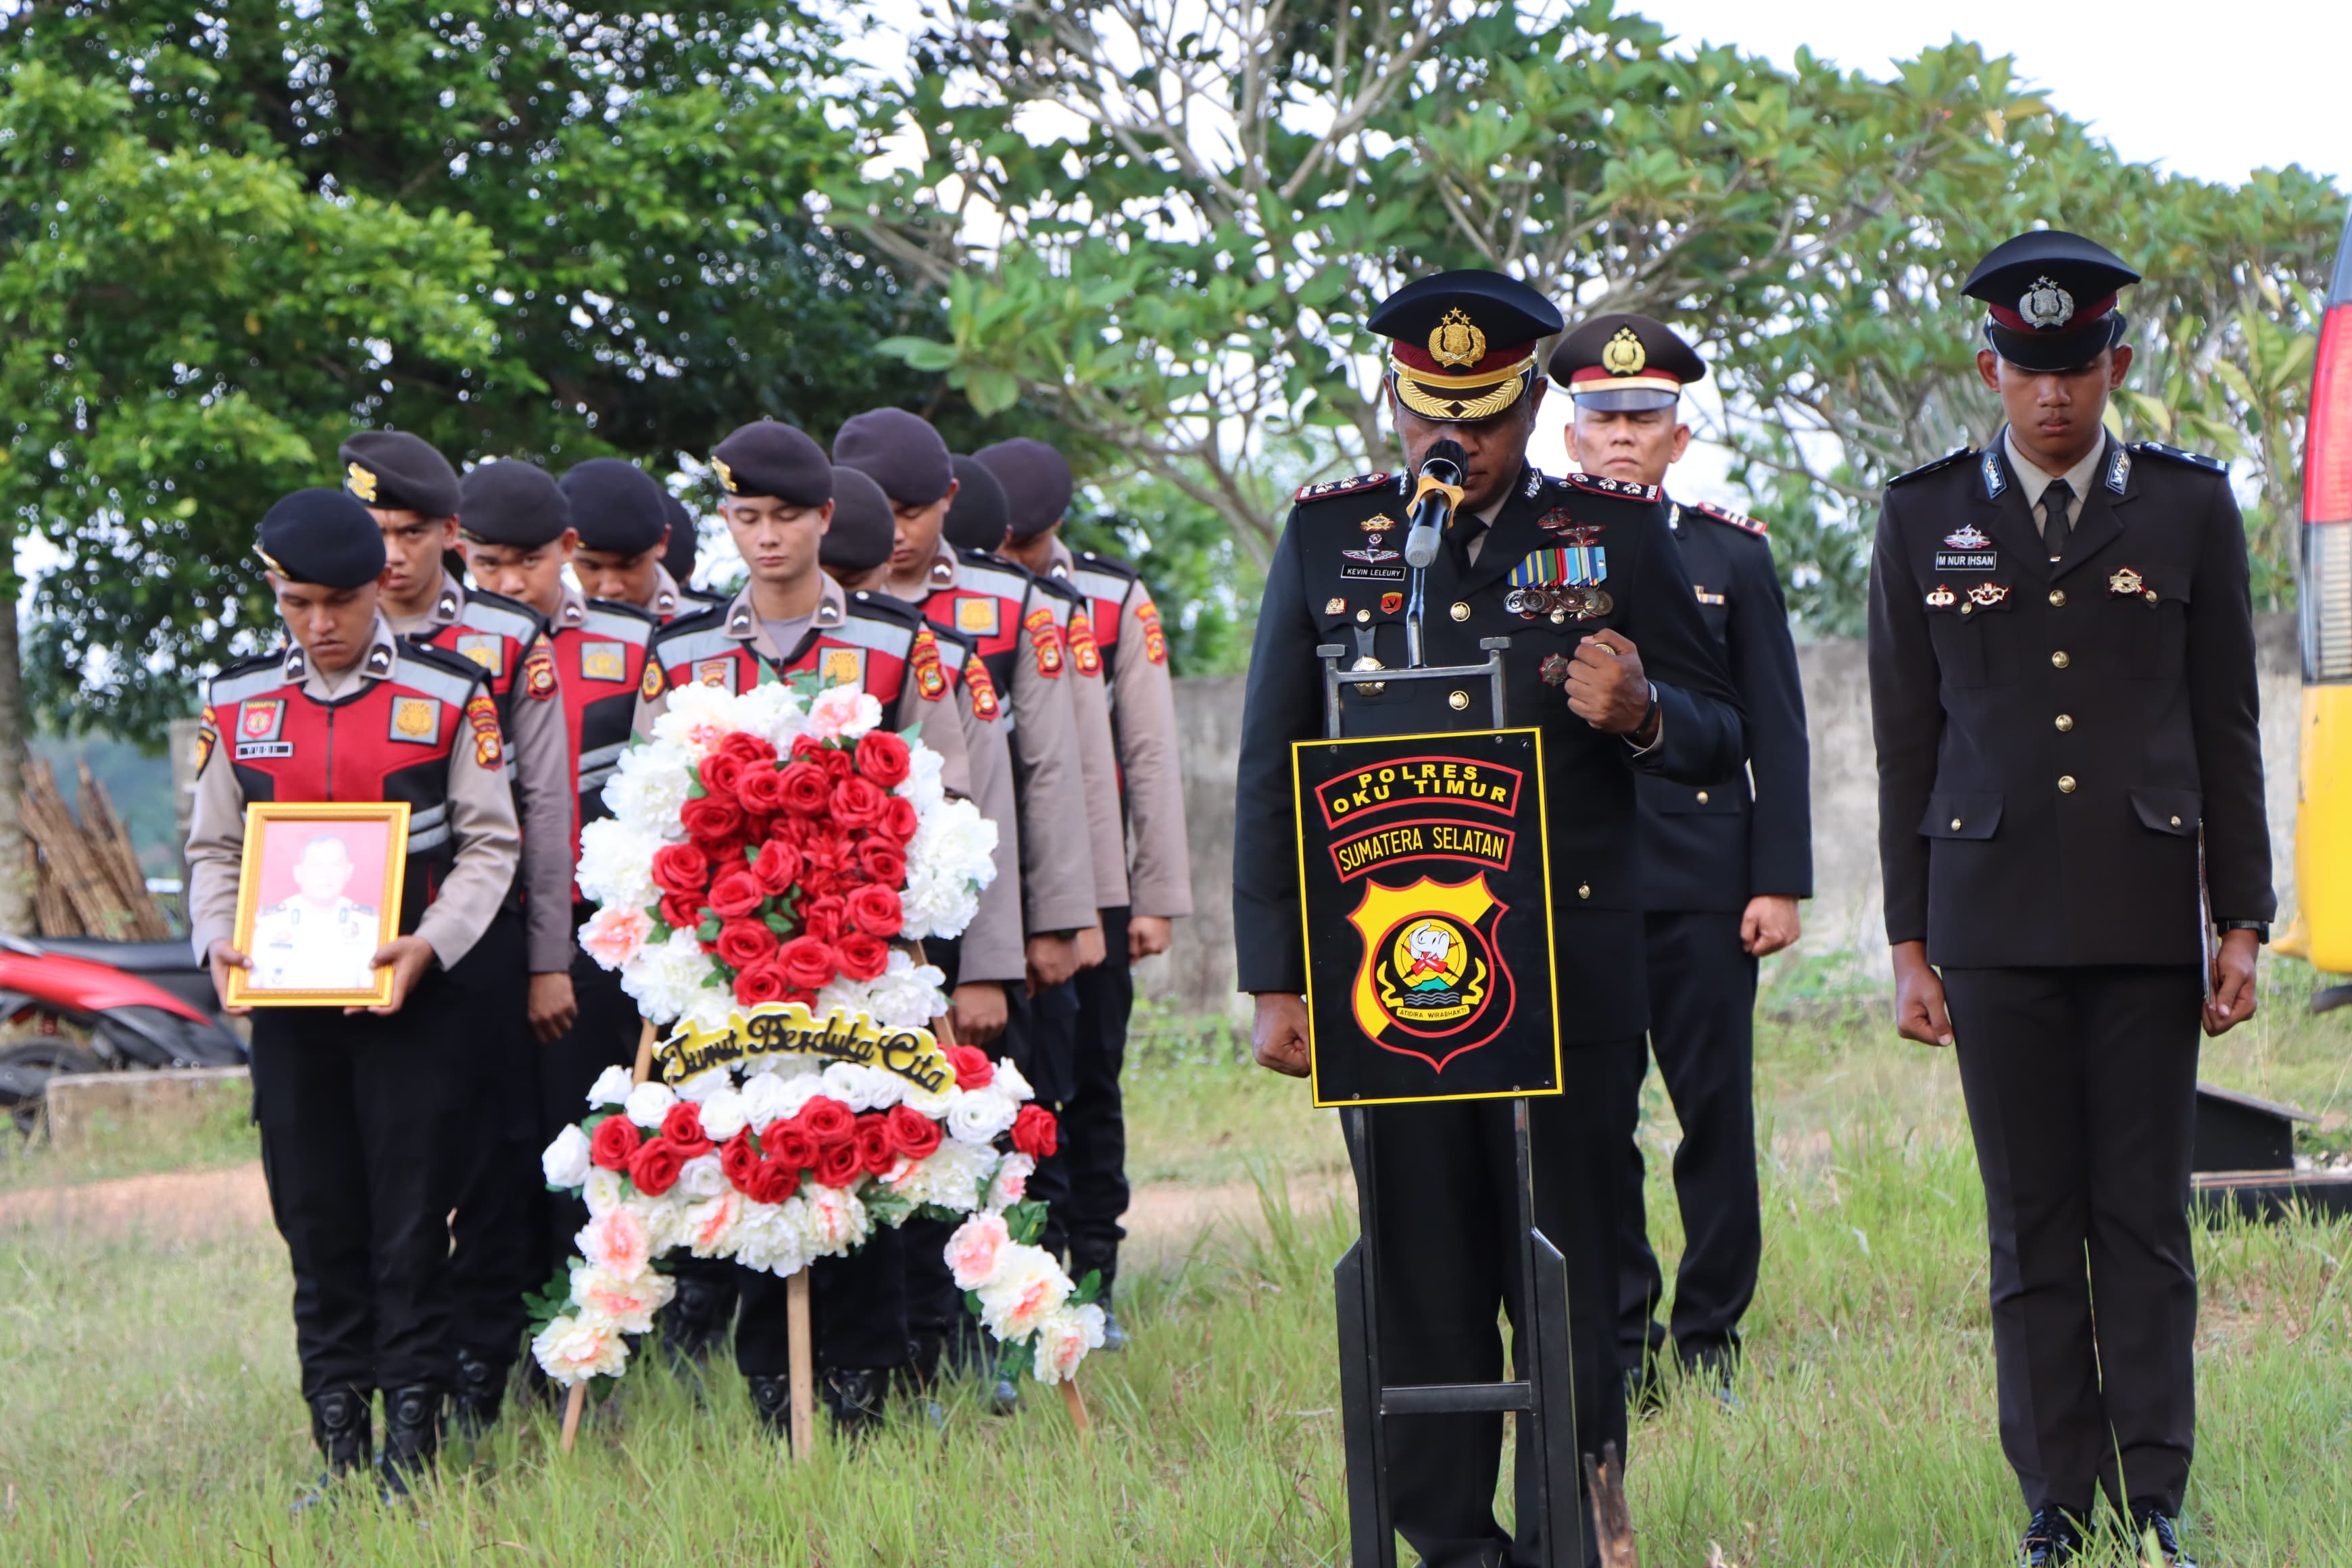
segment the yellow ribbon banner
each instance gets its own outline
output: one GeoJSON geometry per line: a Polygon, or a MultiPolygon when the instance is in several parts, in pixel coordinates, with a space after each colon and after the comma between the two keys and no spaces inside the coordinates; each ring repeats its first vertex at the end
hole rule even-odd
{"type": "Polygon", "coordinates": [[[724,1029],[710,1030],[686,1024],[656,1047],[656,1058],[662,1081],[670,1085],[718,1067],[761,1056],[810,1056],[883,1068],[929,1092],[937,1093],[954,1082],[954,1071],[932,1033],[926,1028],[885,1026],[866,1014],[837,1007],[820,1018],[801,1002],[769,1002],[732,1012],[724,1029]]]}

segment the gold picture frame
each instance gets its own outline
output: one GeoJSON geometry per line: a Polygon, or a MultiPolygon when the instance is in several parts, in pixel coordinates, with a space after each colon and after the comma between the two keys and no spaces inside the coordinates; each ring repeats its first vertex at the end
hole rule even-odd
{"type": "Polygon", "coordinates": [[[290,984],[287,982],[343,979],[362,940],[369,956],[398,935],[411,806],[405,802],[248,803],[231,944],[249,957],[251,967],[230,970],[226,1004],[232,1007],[319,1006],[384,1006],[393,1001],[391,969],[366,965],[363,984],[290,984]],[[341,868],[325,852],[313,857],[310,846],[328,842],[341,849],[341,868]],[[299,879],[306,870],[330,893],[323,900],[299,879]],[[351,832],[338,834],[319,825],[345,825],[351,832]],[[288,894],[265,903],[264,893],[288,894]],[[355,881],[362,897],[348,896],[355,881]]]}

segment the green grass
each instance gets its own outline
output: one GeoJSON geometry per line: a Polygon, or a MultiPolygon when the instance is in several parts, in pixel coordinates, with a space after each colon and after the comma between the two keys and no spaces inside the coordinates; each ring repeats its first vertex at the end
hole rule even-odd
{"type": "MultiPolygon", "coordinates": [[[[866,1447],[794,1468],[758,1435],[739,1381],[720,1372],[699,1394],[646,1360],[569,1458],[556,1451],[551,1414],[513,1420],[418,1510],[385,1510],[364,1497],[298,1519],[285,1510],[315,1467],[295,1388],[283,1254],[272,1235],[218,1244],[0,1232],[0,1563],[143,1564],[751,1563],[996,1568],[1338,1563],[1346,1554],[1328,1273],[1353,1223],[1321,1202],[1274,1206],[1260,1235],[1224,1229],[1192,1258],[1121,1282],[1136,1348],[1087,1370],[1098,1440],[1082,1446],[1050,1396],[1002,1421],[951,1398],[943,1431],[906,1417],[866,1447]]],[[[1764,1003],[1759,1081],[1773,1143],[1764,1167],[1767,1248],[1740,1405],[1681,1394],[1635,1430],[1630,1490],[1647,1568],[1696,1568],[1714,1542],[1741,1563],[2000,1563],[2022,1520],[1995,1436],[1981,1205],[1950,1058],[1892,1040],[1876,977],[1812,966],[1776,971],[1764,1003]]],[[[2201,1236],[2200,1441],[2189,1514],[2200,1560],[2253,1568],[2352,1562],[2352,1325],[2342,1269],[2352,1226],[2236,1226],[2201,1236]]],[[[1246,1068],[1232,1036],[1160,1022],[1132,1064],[1137,1170],[1153,1179],[1229,1184],[1257,1169],[1320,1178],[1339,1168],[1337,1136],[1296,1087],[1246,1068]]],[[[2304,1016],[2308,973],[2272,964],[2265,1016],[2208,1053],[2206,1078],[2344,1116],[2352,1019],[2304,1016]]],[[[1667,1261],[1679,1243],[1658,1168],[1651,1208],[1667,1261]]],[[[1648,1138],[1663,1149],[1672,1126],[1654,1083],[1648,1138]]]]}

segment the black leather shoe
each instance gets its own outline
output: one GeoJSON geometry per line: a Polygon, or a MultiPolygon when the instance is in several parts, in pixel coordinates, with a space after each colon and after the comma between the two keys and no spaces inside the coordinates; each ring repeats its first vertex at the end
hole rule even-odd
{"type": "Polygon", "coordinates": [[[736,1293],[727,1280],[709,1278],[696,1271],[676,1276],[677,1294],[659,1314],[656,1324],[662,1344],[675,1371],[698,1370],[723,1338],[736,1301],[736,1293]]]}
{"type": "Polygon", "coordinates": [[[2046,1507],[2034,1511],[2020,1545],[2020,1568],[2052,1568],[2076,1561],[2083,1552],[2084,1539],[2079,1521],[2063,1509],[2046,1507]]]}
{"type": "Polygon", "coordinates": [[[2197,1568],[2196,1563],[2179,1544],[2177,1526],[2173,1519],[2160,1512],[2139,1512],[2136,1510],[2134,1518],[2134,1538],[2130,1544],[2141,1563],[2160,1563],[2167,1568],[2197,1568]]]}
{"type": "Polygon", "coordinates": [[[457,1353],[456,1384],[451,1400],[455,1428],[467,1441],[478,1441],[499,1419],[508,1377],[503,1369],[495,1368],[470,1352],[461,1351],[457,1353]]]}
{"type": "Polygon", "coordinates": [[[414,1385],[388,1391],[385,1395],[384,1440],[378,1465],[386,1500],[405,1497],[434,1468],[441,1436],[442,1391],[427,1385],[414,1385]]]}
{"type": "Polygon", "coordinates": [[[789,1377],[778,1374],[751,1374],[747,1377],[750,1391],[761,1426],[772,1436],[788,1441],[791,1435],[791,1400],[789,1377]]]}
{"type": "Polygon", "coordinates": [[[312,1436],[327,1466],[316,1487],[292,1505],[298,1512],[325,1502],[337,1478],[368,1468],[372,1462],[373,1446],[369,1393],[359,1388],[335,1388],[310,1401],[312,1436]]]}
{"type": "Polygon", "coordinates": [[[828,1368],[821,1376],[820,1393],[824,1404],[835,1425],[845,1436],[856,1436],[868,1431],[881,1423],[889,1389],[890,1374],[889,1369],[828,1368]]]}

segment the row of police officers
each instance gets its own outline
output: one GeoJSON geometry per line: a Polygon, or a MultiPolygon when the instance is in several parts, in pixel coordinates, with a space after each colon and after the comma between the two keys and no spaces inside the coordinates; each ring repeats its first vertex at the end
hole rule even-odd
{"type": "MultiPolygon", "coordinates": [[[[803,674],[864,689],[946,759],[944,782],[1000,824],[997,874],[966,937],[927,951],[948,973],[956,1035],[1012,1057],[1059,1116],[1060,1145],[1034,1178],[1055,1215],[1047,1241],[1112,1297],[1127,1195],[1119,1078],[1136,960],[1164,950],[1191,904],[1166,637],[1154,600],[1132,567],[1062,542],[1073,479],[1053,447],[1022,439],[957,458],[925,420],[887,408],[847,421],[829,455],[803,431],[762,419],[718,444],[720,513],[750,575],[731,599],[684,589],[663,563],[681,510],[643,469],[607,458],[554,476],[523,460],[487,461],[463,474],[413,434],[367,431],[344,443],[341,488],[297,491],[266,512],[257,545],[286,633],[283,647],[226,668],[207,688],[189,848],[193,942],[221,987],[255,960],[234,939],[248,803],[406,803],[411,811],[397,937],[368,956],[392,978],[382,1006],[272,1006],[252,1012],[256,1107],[273,1212],[291,1257],[302,1389],[330,1478],[370,1466],[397,1492],[434,1462],[446,1422],[477,1436],[497,1420],[527,1340],[527,1300],[569,1256],[585,1211],[545,1189],[538,1155],[605,1068],[633,1063],[641,1026],[632,1002],[576,942],[591,909],[573,882],[581,827],[604,813],[603,786],[679,683],[740,689],[803,674]]],[[[917,1226],[814,1268],[818,1361],[832,1416],[851,1427],[875,1419],[894,1385],[921,1386],[948,1361],[976,1366],[1008,1403],[1016,1386],[990,1366],[940,1257],[944,1233],[917,1226]]],[[[688,1259],[662,1330],[675,1353],[698,1358],[729,1330],[762,1417],[788,1424],[783,1292],[771,1277],[688,1259]]]]}
{"type": "MultiPolygon", "coordinates": [[[[2117,295],[2137,275],[2094,241],[2041,229],[1996,248],[1966,283],[1987,312],[1977,368],[2004,416],[1997,437],[1893,480],[1881,510],[1871,584],[1870,662],[1885,911],[1904,1036],[1956,1050],[1987,1196],[2000,1436],[2028,1512],[2016,1560],[2035,1568],[2088,1553],[2099,1493],[2151,1562],[2189,1565],[2179,1529],[2194,1428],[2189,1157],[2198,1039],[2252,1016],[2255,950],[2272,916],[2245,539],[2218,463],[2108,432],[2106,402],[2131,365],[2117,295]]],[[[1406,616],[1425,602],[1424,664],[1475,667],[1504,637],[1503,722],[1542,731],[1563,1094],[1528,1100],[1535,1222],[1567,1258],[1577,1447],[1599,1457],[1671,1363],[1727,1399],[1760,1251],[1750,1075],[1757,959],[1794,941],[1811,881],[1808,752],[1795,651],[1763,526],[1662,489],[1691,436],[1675,409],[1705,367],[1685,342],[1646,317],[1601,315],[1561,336],[1545,368],[1571,401],[1564,435],[1580,471],[1558,479],[1526,461],[1548,395],[1538,345],[1566,327],[1549,301],[1512,278],[1465,270],[1409,283],[1367,318],[1389,342],[1381,390],[1405,468],[1303,488],[1272,560],[1251,660],[1238,778],[1234,892],[1240,988],[1255,995],[1255,1048],[1265,1067],[1304,1075],[1312,1047],[1304,999],[1310,944],[1356,939],[1303,930],[1290,758],[1294,742],[1339,733],[1404,735],[1487,727],[1464,690],[1441,680],[1343,684],[1327,698],[1325,658],[1363,672],[1414,662],[1406,616]],[[1669,1323],[1654,1321],[1663,1282],[1646,1237],[1635,1134],[1645,1055],[1654,1058],[1683,1131],[1672,1173],[1686,1237],[1669,1323]],[[1438,442],[1456,442],[1465,473],[1441,546],[1417,584],[1388,534],[1438,442]]],[[[1436,1100],[1360,1109],[1376,1134],[1353,1149],[1372,1221],[1381,1376],[1390,1386],[1493,1383],[1505,1366],[1497,1314],[1522,1321],[1511,1110],[1495,1100],[1436,1100]]],[[[1385,1419],[1386,1491],[1397,1529],[1433,1568],[1553,1562],[1532,1505],[1541,1457],[1520,1446],[1517,1531],[1495,1518],[1500,1415],[1429,1413],[1385,1419]]]]}

